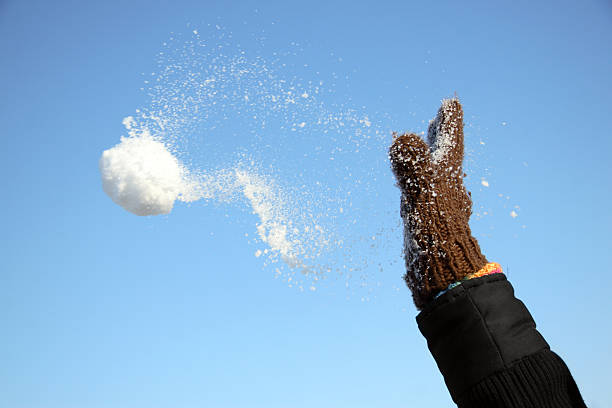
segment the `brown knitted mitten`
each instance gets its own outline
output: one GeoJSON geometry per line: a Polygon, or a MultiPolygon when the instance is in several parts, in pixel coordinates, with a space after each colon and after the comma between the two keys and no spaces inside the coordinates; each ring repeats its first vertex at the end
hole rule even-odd
{"type": "Polygon", "coordinates": [[[395,135],[390,151],[391,165],[401,192],[401,214],[404,224],[404,247],[406,266],[405,280],[412,293],[415,304],[419,310],[438,293],[459,280],[483,267],[487,262],[469,228],[469,219],[472,209],[470,193],[464,188],[462,164],[464,154],[463,113],[458,98],[444,100],[434,120],[430,122],[428,133],[428,145],[416,134],[395,135]]]}

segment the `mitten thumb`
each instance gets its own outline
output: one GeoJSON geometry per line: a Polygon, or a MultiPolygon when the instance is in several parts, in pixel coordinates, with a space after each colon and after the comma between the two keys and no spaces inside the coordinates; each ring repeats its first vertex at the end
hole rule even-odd
{"type": "Polygon", "coordinates": [[[398,136],[394,135],[394,139],[389,151],[389,156],[393,173],[394,173],[399,187],[405,197],[412,200],[416,200],[419,196],[429,188],[434,174],[429,147],[420,137],[413,133],[398,136]]]}

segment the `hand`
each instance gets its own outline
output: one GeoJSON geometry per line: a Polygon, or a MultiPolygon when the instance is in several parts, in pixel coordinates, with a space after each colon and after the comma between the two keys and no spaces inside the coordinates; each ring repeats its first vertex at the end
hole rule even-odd
{"type": "Polygon", "coordinates": [[[428,144],[415,134],[395,135],[389,153],[392,169],[401,192],[401,202],[400,213],[404,223],[404,247],[406,266],[405,281],[412,292],[415,304],[419,310],[449,285],[482,268],[487,262],[469,228],[469,220],[472,205],[470,193],[464,188],[462,164],[464,153],[463,112],[458,98],[444,100],[434,120],[430,122],[427,138],[428,144]]]}

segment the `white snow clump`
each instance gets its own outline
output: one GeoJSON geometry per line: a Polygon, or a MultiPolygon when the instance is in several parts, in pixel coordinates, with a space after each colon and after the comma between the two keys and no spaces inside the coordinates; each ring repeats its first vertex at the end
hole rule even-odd
{"type": "Polygon", "coordinates": [[[175,156],[171,153],[163,143],[152,137],[148,131],[144,130],[139,134],[121,138],[121,142],[115,146],[103,152],[99,162],[99,167],[102,179],[103,191],[116,203],[128,211],[141,216],[166,214],[170,213],[176,200],[192,201],[192,183],[188,182],[189,177],[188,172],[175,156]]]}

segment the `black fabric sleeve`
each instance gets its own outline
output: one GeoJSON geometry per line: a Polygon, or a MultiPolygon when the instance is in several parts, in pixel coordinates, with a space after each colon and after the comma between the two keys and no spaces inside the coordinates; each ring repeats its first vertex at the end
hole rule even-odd
{"type": "Polygon", "coordinates": [[[417,323],[440,370],[453,400],[461,408],[545,408],[569,408],[586,407],[568,368],[559,356],[551,351],[548,344],[537,330],[534,320],[522,301],[515,297],[513,287],[503,274],[493,274],[463,282],[428,304],[417,317],[417,323]]]}

